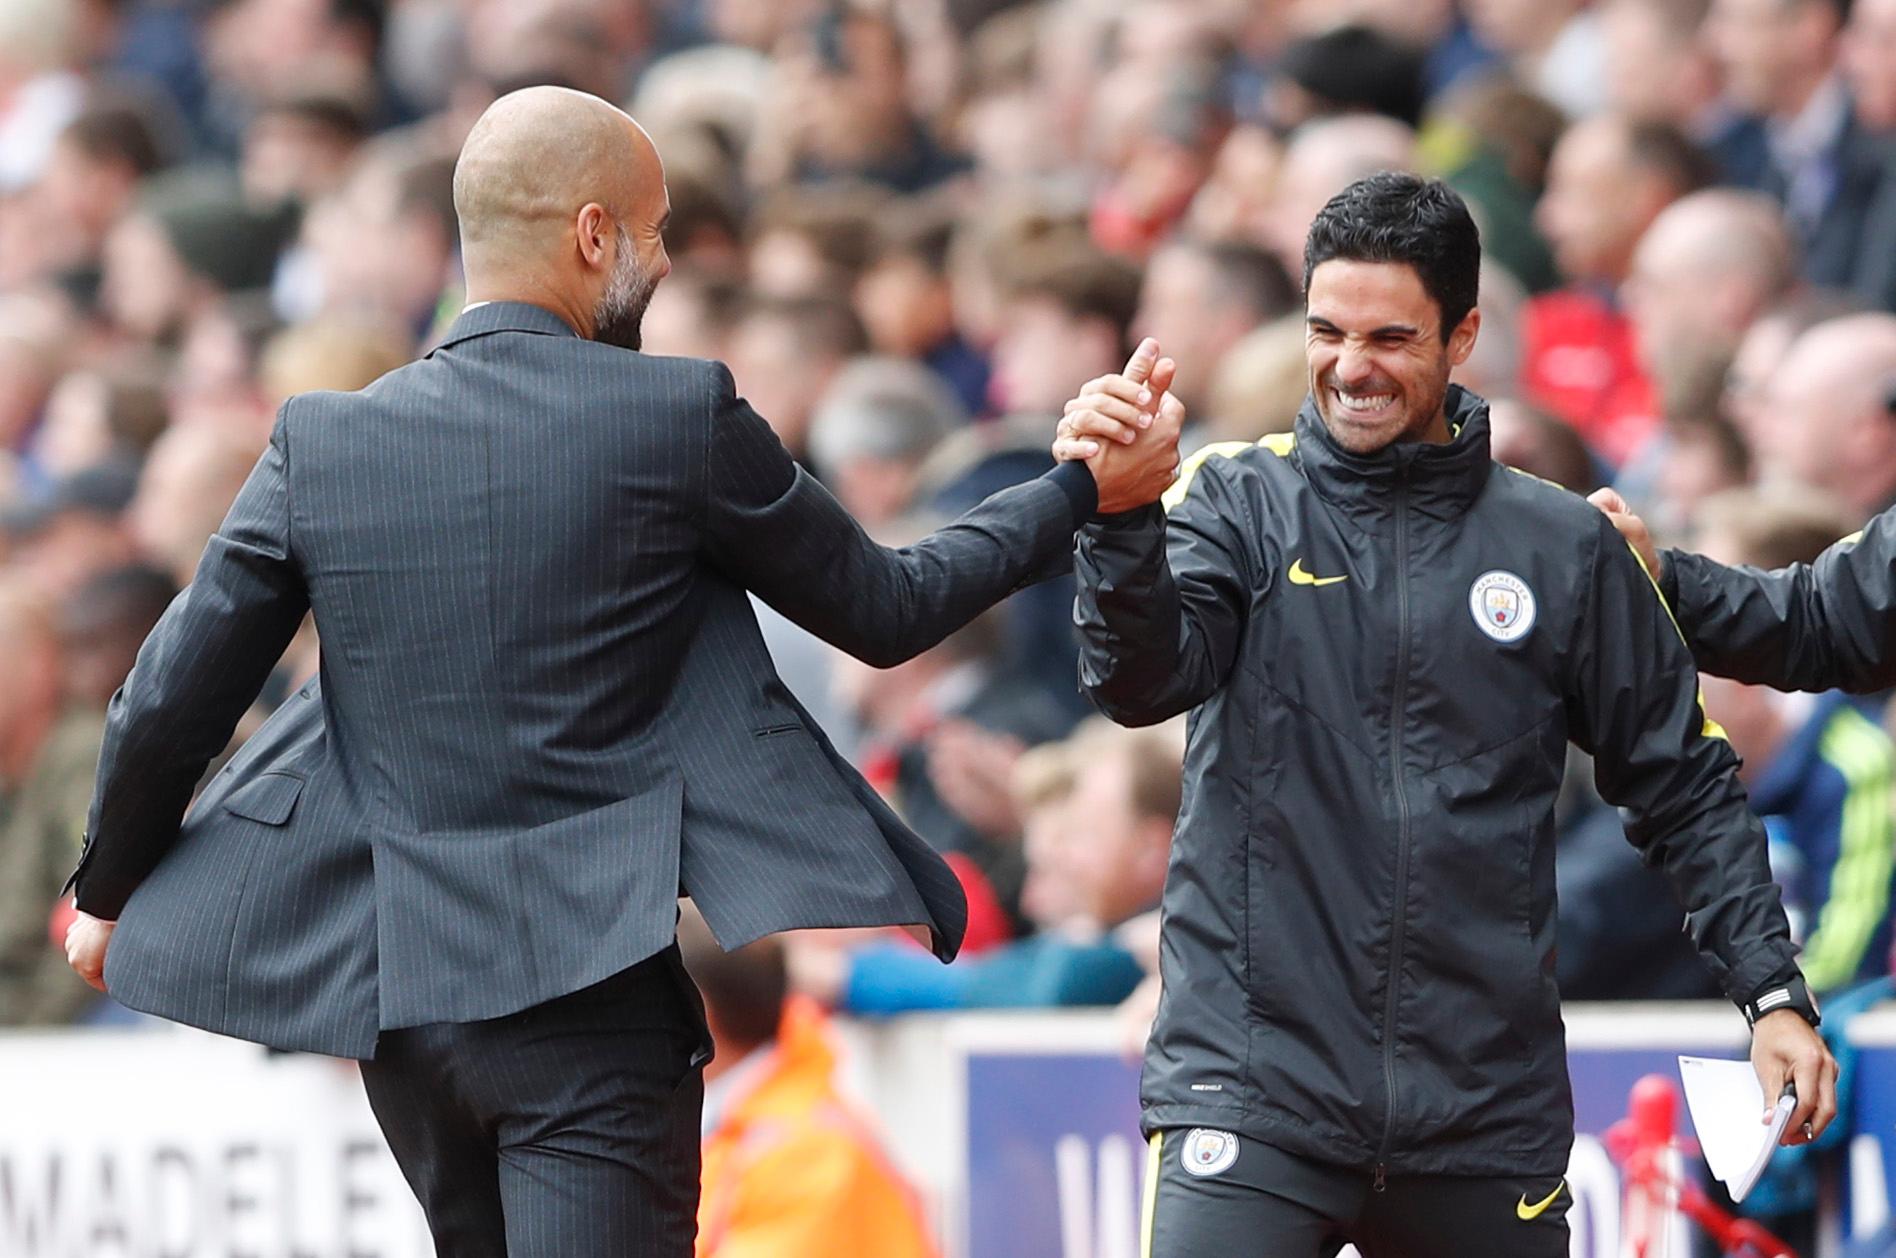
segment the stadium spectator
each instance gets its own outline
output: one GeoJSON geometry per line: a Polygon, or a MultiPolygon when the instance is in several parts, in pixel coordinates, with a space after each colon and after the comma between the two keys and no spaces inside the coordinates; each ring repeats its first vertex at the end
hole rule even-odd
{"type": "Polygon", "coordinates": [[[1063,737],[1072,725],[1071,709],[1050,692],[1046,675],[1017,667],[1006,656],[1001,613],[990,613],[913,660],[890,669],[873,669],[845,657],[836,657],[831,677],[842,705],[857,723],[857,762],[867,779],[882,792],[913,829],[941,851],[967,853],[1012,914],[1017,905],[1023,876],[1018,819],[1004,794],[968,781],[972,743],[980,743],[984,762],[1004,761],[1009,770],[1023,749],[1063,737]],[[936,761],[942,737],[958,741],[961,774],[944,773],[936,761]]]}
{"type": "Polygon", "coordinates": [[[770,937],[729,953],[721,950],[695,908],[681,915],[678,938],[685,965],[701,992],[716,1055],[704,1068],[702,1195],[698,1213],[697,1258],[932,1258],[935,1253],[913,1190],[896,1173],[865,1120],[837,1088],[837,1051],[821,1012],[807,998],[788,995],[782,942],[770,937]]]}
{"type": "Polygon", "coordinates": [[[99,573],[129,562],[134,556],[134,545],[120,519],[134,487],[134,470],[125,464],[105,464],[79,470],[57,483],[44,499],[16,511],[8,523],[17,536],[13,565],[18,575],[44,598],[57,603],[99,573]]]}
{"type": "Polygon", "coordinates": [[[1845,285],[1865,303],[1896,313],[1896,252],[1888,244],[1896,234],[1896,0],[1854,0],[1844,34],[1842,64],[1855,112],[1839,188],[1835,230],[1826,234],[1813,256],[1810,274],[1820,282],[1845,285]]]}
{"type": "Polygon", "coordinates": [[[1139,306],[1130,328],[1132,336],[1155,336],[1180,366],[1173,392],[1184,402],[1194,422],[1216,424],[1219,416],[1210,408],[1211,387],[1219,363],[1247,333],[1298,308],[1297,291],[1275,256],[1256,246],[1207,243],[1183,236],[1155,251],[1146,264],[1139,306]]]}
{"type": "Polygon", "coordinates": [[[94,284],[101,251],[108,232],[132,207],[139,183],[161,167],[165,156],[158,136],[134,101],[106,99],[91,102],[60,134],[33,192],[42,203],[44,224],[64,237],[63,246],[54,248],[56,264],[67,269],[89,270],[94,284]]]}
{"type": "Polygon", "coordinates": [[[1268,433],[1289,431],[1308,388],[1304,324],[1300,314],[1292,313],[1252,331],[1235,343],[1221,358],[1209,386],[1209,422],[1188,429],[1186,445],[1195,446],[1204,442],[1231,440],[1256,441],[1268,433]]]}
{"type": "Polygon", "coordinates": [[[955,220],[942,207],[910,204],[897,206],[881,227],[876,254],[855,285],[855,303],[872,345],[878,352],[919,359],[952,387],[966,412],[977,415],[986,410],[988,370],[984,357],[967,342],[956,326],[949,260],[955,220]]]}
{"type": "Polygon", "coordinates": [[[0,1027],[61,1024],[72,1021],[94,998],[90,990],[72,983],[62,953],[48,936],[47,921],[62,884],[77,857],[103,729],[101,713],[64,711],[58,636],[49,606],[17,580],[0,582],[0,1027]]]}
{"type": "Polygon", "coordinates": [[[1606,46],[1596,12],[1580,0],[1473,0],[1467,7],[1476,35],[1507,58],[1521,81],[1571,117],[1584,118],[1606,106],[1606,46]]]}
{"type": "MultiPolygon", "coordinates": [[[[1094,238],[1109,251],[1142,259],[1181,219],[1211,168],[1229,120],[1215,89],[1216,65],[1186,57],[1149,64],[1129,56],[1099,79],[1093,156],[1102,169],[1103,182],[1091,205],[1090,222],[1094,238]]],[[[1165,12],[1158,5],[1148,11],[1165,12]]]]}
{"type": "Polygon", "coordinates": [[[405,111],[379,71],[387,8],[374,0],[231,0],[214,7],[203,20],[203,53],[211,74],[210,88],[199,119],[203,146],[222,156],[234,156],[241,147],[244,132],[264,106],[290,86],[318,88],[367,98],[371,124],[384,127],[400,119],[405,111]]]}
{"type": "Polygon", "coordinates": [[[1859,525],[1896,502],[1896,417],[1891,414],[1891,382],[1896,380],[1896,315],[1877,313],[1830,320],[1804,333],[1791,346],[1770,382],[1770,422],[1763,425],[1758,467],[1765,480],[1791,480],[1825,492],[1859,525]]]}
{"type": "Polygon", "coordinates": [[[769,421],[780,440],[799,461],[807,461],[809,432],[817,405],[846,362],[867,349],[867,338],[859,319],[844,297],[757,298],[734,326],[730,346],[730,365],[747,398],[769,421]]]}
{"type": "Polygon", "coordinates": [[[1666,207],[1640,239],[1622,296],[1633,323],[1641,364],[1660,390],[1710,353],[1730,357],[1753,320],[1788,294],[1796,283],[1795,247],[1776,205],[1758,194],[1720,188],[1696,192],[1666,207]]]}
{"type": "Polygon", "coordinates": [[[1606,73],[1607,102],[1611,111],[1631,121],[1669,125],[1707,148],[1724,170],[1724,142],[1738,123],[1722,100],[1718,64],[1701,31],[1710,0],[1604,0],[1597,9],[1607,52],[1606,73]]]}
{"type": "Polygon", "coordinates": [[[287,202],[304,206],[342,186],[368,134],[362,106],[343,93],[320,90],[292,90],[266,101],[244,132],[239,163],[240,182],[246,200],[262,207],[287,202]]]}
{"type": "Polygon", "coordinates": [[[1570,426],[1550,414],[1518,401],[1503,399],[1490,404],[1491,456],[1495,461],[1552,482],[1579,494],[1589,493],[1599,485],[1600,467],[1589,450],[1570,426]]]}
{"type": "Polygon", "coordinates": [[[895,19],[864,10],[841,7],[824,10],[799,29],[788,31],[775,49],[778,83],[761,121],[765,132],[752,150],[763,179],[790,177],[807,183],[844,178],[867,180],[904,193],[918,192],[948,179],[964,168],[963,162],[943,149],[926,121],[912,113],[907,96],[907,49],[895,19]]]}
{"type": "Polygon", "coordinates": [[[72,708],[104,713],[111,697],[129,675],[140,645],[177,593],[177,586],[162,571],[142,565],[128,565],[98,573],[67,598],[59,612],[58,627],[63,662],[65,700],[72,708]]]}
{"type": "Polygon", "coordinates": [[[1316,118],[1363,112],[1382,115],[1414,128],[1420,122],[1424,100],[1422,56],[1414,46],[1371,25],[1349,23],[1293,40],[1284,50],[1278,62],[1279,75],[1270,86],[1265,108],[1267,120],[1276,130],[1287,133],[1316,118]]]}
{"type": "Polygon", "coordinates": [[[927,965],[927,955],[902,944],[873,944],[850,955],[834,990],[819,993],[852,1013],[887,1014],[916,1009],[1062,1006],[1116,1004],[1128,997],[1145,975],[1139,961],[1112,932],[1155,907],[1163,884],[1181,793],[1182,730],[1176,723],[1148,730],[1126,730],[1096,716],[1077,730],[1064,748],[1071,759],[1069,793],[1058,794],[1058,783],[1016,783],[1034,787],[1034,794],[1020,800],[1036,826],[1028,884],[1034,891],[1028,903],[1049,919],[1037,935],[946,967],[927,965]]]}
{"type": "Polygon", "coordinates": [[[1720,413],[1669,417],[1653,475],[1654,517],[1669,536],[1685,536],[1694,525],[1700,505],[1710,496],[1747,485],[1752,479],[1752,455],[1740,431],[1720,413]]]}
{"type": "Polygon", "coordinates": [[[1215,241],[1235,241],[1267,246],[1270,238],[1271,193],[1283,155],[1283,144],[1271,130],[1258,125],[1241,125],[1232,129],[1226,136],[1188,212],[1185,228],[1202,238],[1215,241]]]}
{"type": "Polygon", "coordinates": [[[1637,243],[1665,207],[1709,181],[1705,160],[1684,137],[1664,124],[1632,122],[1607,114],[1575,124],[1563,135],[1553,154],[1547,186],[1536,208],[1536,221],[1552,247],[1566,287],[1530,298],[1524,314],[1526,396],[1572,423],[1584,439],[1612,463],[1622,462],[1646,440],[1657,417],[1650,386],[1640,365],[1631,324],[1618,302],[1618,290],[1628,276],[1637,243]]]}
{"type": "Polygon", "coordinates": [[[1459,88],[1437,103],[1421,139],[1420,158],[1468,201],[1480,227],[1486,259],[1501,264],[1526,290],[1537,293],[1553,288],[1558,281],[1552,254],[1533,221],[1533,207],[1543,188],[1552,151],[1566,121],[1554,105],[1505,78],[1483,78],[1459,88]]]}
{"type": "Polygon", "coordinates": [[[262,450],[263,440],[249,441],[239,435],[207,424],[175,426],[155,445],[145,465],[125,517],[131,536],[146,560],[166,572],[180,588],[190,583],[206,544],[226,514],[262,450]]]}
{"type": "Polygon", "coordinates": [[[1824,290],[1801,289],[1760,314],[1749,326],[1735,351],[1723,386],[1722,408],[1752,451],[1762,451],[1769,437],[1766,430],[1776,419],[1769,397],[1775,376],[1793,342],[1808,330],[1827,320],[1861,312],[1859,307],[1846,297],[1824,290]]]}
{"type": "Polygon", "coordinates": [[[860,357],[838,373],[816,408],[809,435],[810,457],[840,501],[861,523],[872,529],[891,522],[910,509],[916,496],[922,464],[936,446],[967,419],[948,385],[926,367],[908,358],[860,357]]]}
{"type": "Polygon", "coordinates": [[[109,362],[96,369],[76,369],[62,376],[49,397],[31,449],[36,468],[49,477],[60,478],[108,462],[137,465],[161,435],[169,421],[162,363],[130,358],[109,362]]]}
{"type": "Polygon", "coordinates": [[[1354,115],[1311,121],[1292,135],[1278,172],[1269,219],[1269,236],[1261,242],[1275,253],[1289,275],[1301,275],[1303,246],[1312,219],[1334,194],[1359,178],[1385,170],[1411,170],[1417,162],[1413,129],[1392,119],[1366,115],[1354,115]]]}
{"type": "Polygon", "coordinates": [[[299,288],[296,272],[279,280],[276,298],[286,314],[304,319],[322,313],[363,321],[389,323],[420,339],[444,312],[458,310],[458,230],[452,199],[452,160],[423,153],[400,151],[360,163],[344,184],[313,207],[302,231],[311,273],[299,288]]]}
{"type": "Polygon", "coordinates": [[[293,394],[317,390],[357,390],[411,360],[410,339],[388,328],[334,316],[318,318],[283,329],[264,345],[258,363],[258,381],[265,403],[273,410],[293,394]]]}
{"type": "Polygon", "coordinates": [[[892,202],[888,191],[870,184],[844,182],[812,187],[793,187],[770,194],[755,210],[747,250],[750,287],[761,297],[789,300],[848,294],[872,258],[878,223],[892,202]]]}
{"type": "Polygon", "coordinates": [[[231,293],[266,288],[271,282],[285,234],[284,219],[248,207],[233,189],[205,184],[193,178],[153,193],[115,226],[105,243],[101,301],[122,331],[139,340],[175,347],[183,338],[192,319],[231,293]]]}
{"type": "MultiPolygon", "coordinates": [[[[1896,746],[1882,727],[1842,693],[1788,694],[1707,674],[1702,680],[1708,717],[1723,725],[1743,763],[1742,772],[1753,809],[1764,819],[1772,841],[1772,862],[1801,951],[1801,964],[1811,988],[1824,995],[1889,972],[1891,879],[1896,876],[1896,826],[1892,825],[1890,798],[1896,779],[1896,746]]],[[[1696,549],[1714,561],[1773,569],[1811,561],[1855,523],[1831,498],[1803,489],[1734,490],[1706,501],[1700,513],[1696,549]]]]}
{"type": "Polygon", "coordinates": [[[1045,418],[1057,415],[1071,393],[1071,380],[1084,380],[1112,372],[1126,359],[1130,329],[1138,308],[1141,272],[1133,265],[1093,247],[1078,245],[1049,248],[1024,263],[1009,283],[1002,310],[1002,332],[993,352],[993,394],[1004,414],[1045,418]]]}
{"type": "Polygon", "coordinates": [[[1757,142],[1725,171],[1729,182],[1765,191],[1782,204],[1793,238],[1799,243],[1807,267],[1822,258],[1830,247],[1827,237],[1843,225],[1833,220],[1840,189],[1837,172],[1852,147],[1853,108],[1839,65],[1840,36],[1850,0],[1713,0],[1705,30],[1721,66],[1729,103],[1754,122],[1757,142]]]}
{"type": "Polygon", "coordinates": [[[743,283],[721,268],[676,261],[671,275],[654,293],[643,326],[645,352],[729,360],[731,341],[747,304],[743,283]]]}

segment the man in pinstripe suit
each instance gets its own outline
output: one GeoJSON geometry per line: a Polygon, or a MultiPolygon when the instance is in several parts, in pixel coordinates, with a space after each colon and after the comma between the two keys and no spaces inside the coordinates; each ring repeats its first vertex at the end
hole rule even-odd
{"type": "MultiPolygon", "coordinates": [[[[727,947],[798,925],[920,924],[944,960],[958,947],[966,910],[952,876],[837,757],[774,675],[740,585],[852,654],[887,665],[923,650],[1011,591],[1066,564],[1074,528],[1095,513],[1151,502],[1173,478],[1179,408],[1154,403],[1153,439],[996,495],[953,524],[902,552],[880,549],[788,456],[718,363],[637,355],[639,314],[669,266],[660,235],[669,207],[657,154],[633,121],[595,97],[544,87],[503,97],[472,130],[455,174],[471,305],[432,354],[358,393],[294,397],[190,586],[155,629],[112,709],[67,950],[77,970],[133,1007],[267,1043],[361,1057],[368,1096],[446,1256],[689,1255],[697,1191],[702,1015],[673,943],[677,894],[688,891],[727,947]],[[194,786],[310,608],[324,640],[321,692],[306,686],[214,781],[181,829],[194,786]]],[[[1129,369],[1161,394],[1172,368],[1149,342],[1129,369]]]]}

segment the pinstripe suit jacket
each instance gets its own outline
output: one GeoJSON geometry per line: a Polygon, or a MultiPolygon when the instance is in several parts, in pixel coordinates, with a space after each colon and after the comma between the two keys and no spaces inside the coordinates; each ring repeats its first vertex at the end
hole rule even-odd
{"type": "Polygon", "coordinates": [[[602,979],[670,943],[678,893],[690,893],[727,947],[782,928],[837,925],[925,924],[944,960],[958,948],[966,912],[954,877],[839,757],[776,677],[741,586],[850,653],[884,666],[922,651],[1013,590],[1065,568],[1074,526],[1092,510],[1091,476],[1075,465],[991,498],[953,524],[901,552],[876,546],[817,483],[797,468],[718,363],[642,356],[584,340],[549,311],[503,302],[467,311],[433,353],[356,394],[304,394],[285,404],[268,447],[186,590],[161,620],[112,706],[86,851],[74,878],[81,909],[121,922],[108,957],[107,987],[132,1007],[277,1046],[369,1057],[378,1029],[505,1015],[602,979]],[[179,827],[195,782],[255,695],[308,607],[323,637],[323,672],[251,740],[179,827]]]}

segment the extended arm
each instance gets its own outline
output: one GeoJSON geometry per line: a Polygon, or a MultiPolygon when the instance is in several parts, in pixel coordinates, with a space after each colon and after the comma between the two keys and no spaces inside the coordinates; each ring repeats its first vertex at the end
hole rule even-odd
{"type": "Polygon", "coordinates": [[[1153,724],[1200,704],[1224,683],[1234,662],[1248,607],[1251,585],[1235,521],[1244,520],[1242,505],[1224,481],[1214,458],[1203,457],[1167,498],[1170,516],[1157,504],[1086,526],[1075,548],[1079,585],[1076,614],[1082,637],[1081,688],[1102,711],[1125,725],[1153,724]]]}
{"type": "Polygon", "coordinates": [[[1614,490],[1603,488],[1588,497],[1653,570],[1701,669],[1713,674],[1787,690],[1844,689],[1869,693],[1896,685],[1896,510],[1881,513],[1860,533],[1831,545],[1814,563],[1773,571],[1721,565],[1695,553],[1656,550],[1646,525],[1614,490]]]}
{"type": "Polygon", "coordinates": [[[1813,563],[1770,572],[1718,564],[1698,555],[1668,550],[1664,556],[1665,583],[1673,590],[1680,624],[1702,669],[1719,675],[1788,690],[1846,689],[1865,693],[1896,685],[1896,510],[1878,515],[1859,536],[1834,543],[1813,563]]]}
{"type": "Polygon", "coordinates": [[[924,651],[1015,590],[1063,571],[1075,527],[1092,514],[1097,495],[1092,474],[1082,464],[1063,464],[1039,479],[996,493],[957,520],[909,547],[895,549],[876,544],[820,483],[796,465],[767,425],[735,392],[729,371],[718,365],[712,379],[713,427],[707,472],[706,546],[710,560],[808,631],[870,664],[890,667],[924,651]]]}
{"type": "Polygon", "coordinates": [[[1183,407],[1165,390],[1175,366],[1149,337],[1136,349],[1123,374],[1091,380],[1075,403],[1115,407],[1144,390],[1144,435],[1085,463],[1067,461],[1034,482],[999,491],[946,527],[901,550],[876,545],[816,480],[797,467],[761,418],[736,394],[728,370],[717,364],[710,381],[713,427],[707,467],[706,545],[709,558],[802,627],[870,664],[889,667],[921,653],[1015,590],[1066,572],[1072,532],[1098,509],[1115,511],[1155,501],[1174,479],[1183,407]]]}
{"type": "Polygon", "coordinates": [[[129,678],[111,702],[83,859],[73,877],[79,909],[96,918],[115,919],[126,900],[172,845],[195,786],[212,757],[223,750],[242,715],[256,697],[308,609],[307,589],[290,552],[286,438],[281,418],[270,443],[205,552],[192,584],[173,602],[143,645],[129,678]]]}

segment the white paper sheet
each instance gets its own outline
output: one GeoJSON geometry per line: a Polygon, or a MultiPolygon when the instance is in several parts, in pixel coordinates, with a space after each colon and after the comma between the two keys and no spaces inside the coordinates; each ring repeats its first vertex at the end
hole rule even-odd
{"type": "Polygon", "coordinates": [[[1725,1184],[1734,1201],[1742,1201],[1760,1177],[1795,1108],[1794,1097],[1781,1097],[1769,1126],[1761,1121],[1765,1101],[1755,1071],[1749,1062],[1682,1056],[1678,1059],[1686,1098],[1700,1146],[1714,1176],[1725,1184]]]}

